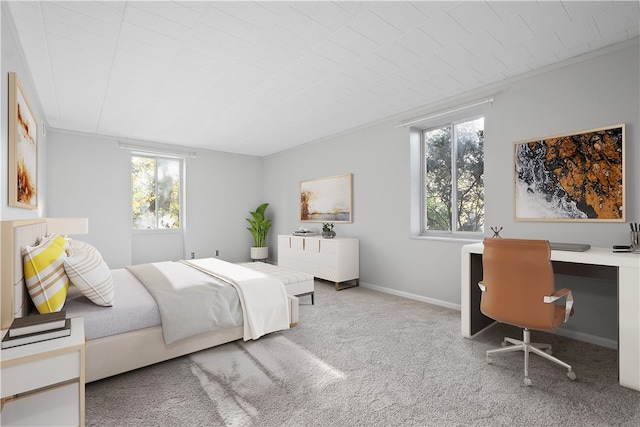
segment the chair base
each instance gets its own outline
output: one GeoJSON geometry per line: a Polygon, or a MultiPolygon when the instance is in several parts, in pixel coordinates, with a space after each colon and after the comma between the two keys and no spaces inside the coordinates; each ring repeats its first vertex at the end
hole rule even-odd
{"type": "Polygon", "coordinates": [[[530,338],[530,331],[526,327],[523,331],[523,340],[519,340],[507,337],[505,337],[502,344],[502,348],[487,351],[486,355],[488,364],[491,363],[490,356],[497,353],[520,351],[524,351],[524,382],[526,386],[530,386],[532,384],[528,374],[529,358],[529,353],[534,353],[557,364],[562,366],[568,370],[567,375],[570,380],[575,380],[577,376],[570,365],[551,355],[551,345],[542,343],[531,343],[530,338]],[[507,343],[511,343],[511,346],[507,346],[507,343]]]}

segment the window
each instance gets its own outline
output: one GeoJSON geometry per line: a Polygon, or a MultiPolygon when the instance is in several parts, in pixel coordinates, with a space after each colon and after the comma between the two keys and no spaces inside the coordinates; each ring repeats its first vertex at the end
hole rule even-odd
{"type": "Polygon", "coordinates": [[[140,155],[134,154],[132,158],[132,223],[134,229],[179,229],[181,225],[181,197],[183,160],[179,158],[174,158],[149,155],[140,155]]]}
{"type": "Polygon", "coordinates": [[[421,134],[422,152],[422,176],[423,180],[422,197],[423,221],[421,234],[454,233],[482,233],[484,229],[484,186],[483,182],[484,164],[484,116],[463,121],[444,124],[438,127],[423,130],[421,134]]]}

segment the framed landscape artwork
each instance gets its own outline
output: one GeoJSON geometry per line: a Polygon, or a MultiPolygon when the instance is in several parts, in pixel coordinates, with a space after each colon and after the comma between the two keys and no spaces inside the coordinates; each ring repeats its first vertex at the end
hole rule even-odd
{"type": "Polygon", "coordinates": [[[519,221],[596,221],[623,222],[625,218],[625,124],[589,130],[578,133],[561,135],[518,142],[514,143],[514,220],[519,221]]]}
{"type": "Polygon", "coordinates": [[[25,93],[16,73],[9,73],[9,133],[9,180],[9,198],[8,202],[9,206],[31,209],[38,209],[38,124],[25,93]]]}
{"type": "Polygon", "coordinates": [[[302,181],[300,185],[300,220],[303,222],[324,222],[347,223],[352,222],[352,174],[346,174],[331,177],[302,181]]]}

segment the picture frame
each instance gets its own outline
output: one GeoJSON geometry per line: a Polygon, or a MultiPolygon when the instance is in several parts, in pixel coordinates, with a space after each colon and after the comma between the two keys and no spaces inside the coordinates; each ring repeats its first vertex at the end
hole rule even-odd
{"type": "Polygon", "coordinates": [[[319,222],[350,223],[353,221],[352,202],[352,174],[344,174],[335,176],[301,181],[300,186],[300,222],[319,222]]]}
{"type": "Polygon", "coordinates": [[[38,122],[22,85],[16,73],[9,72],[9,108],[8,129],[9,145],[8,149],[9,171],[8,182],[9,186],[8,197],[9,206],[27,209],[38,209],[38,122]]]}
{"type": "Polygon", "coordinates": [[[566,134],[515,142],[513,150],[514,161],[513,206],[513,218],[518,221],[625,222],[625,123],[617,125],[587,130],[576,133],[566,134]]]}

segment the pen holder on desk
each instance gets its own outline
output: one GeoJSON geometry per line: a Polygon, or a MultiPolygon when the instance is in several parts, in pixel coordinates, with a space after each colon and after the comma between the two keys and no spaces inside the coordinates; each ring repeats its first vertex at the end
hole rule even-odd
{"type": "Polygon", "coordinates": [[[638,231],[631,231],[630,234],[630,241],[631,249],[634,250],[640,249],[640,232],[638,231]]]}

